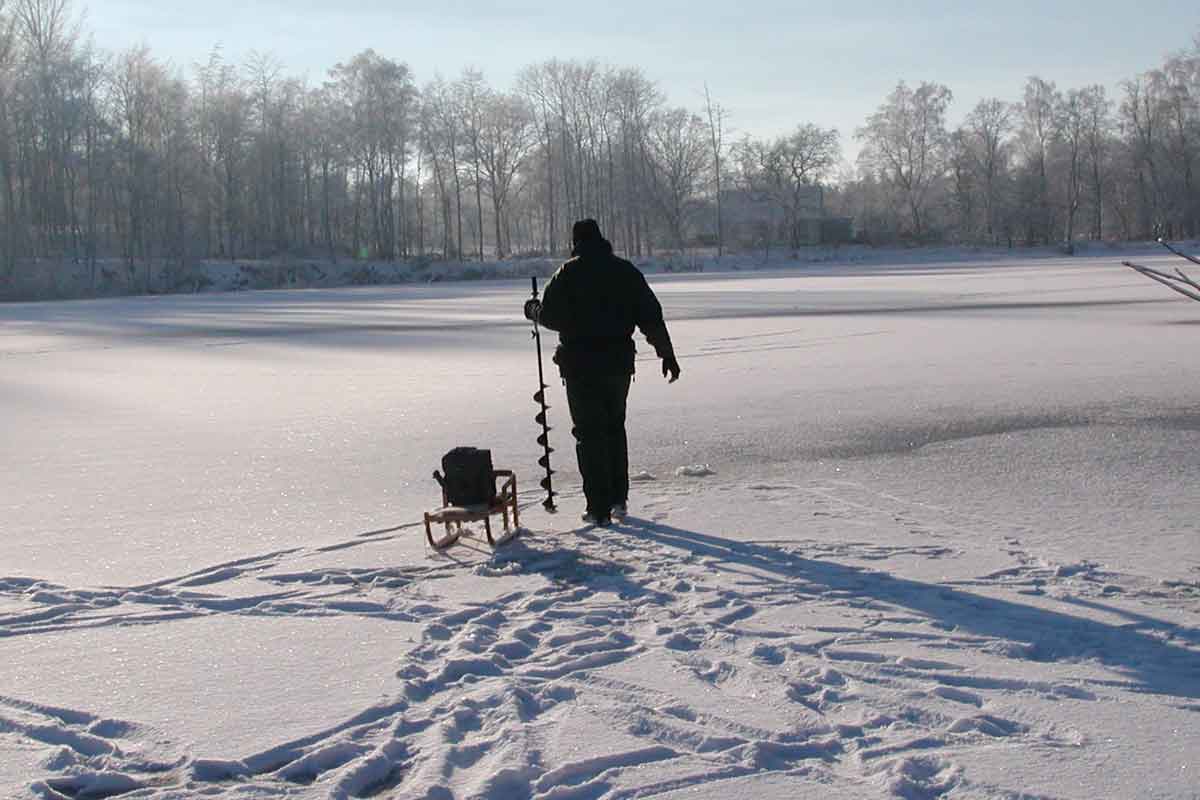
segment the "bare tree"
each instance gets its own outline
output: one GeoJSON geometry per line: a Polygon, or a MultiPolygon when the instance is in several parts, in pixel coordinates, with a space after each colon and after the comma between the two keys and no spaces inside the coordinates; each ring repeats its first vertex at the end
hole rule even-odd
{"type": "Polygon", "coordinates": [[[463,258],[462,192],[460,160],[462,149],[461,120],[454,93],[441,78],[437,78],[426,87],[422,97],[425,110],[426,142],[430,153],[440,153],[448,164],[446,183],[453,184],[456,222],[454,255],[458,258],[463,258]]]}
{"type": "Polygon", "coordinates": [[[994,97],[980,101],[968,115],[964,124],[967,140],[967,151],[981,182],[986,234],[989,241],[995,243],[997,232],[997,212],[999,185],[1005,168],[1006,138],[1012,129],[1012,112],[1009,104],[994,97]]]}
{"type": "Polygon", "coordinates": [[[492,94],[488,99],[483,115],[483,122],[480,132],[481,166],[483,175],[486,179],[494,218],[497,257],[502,258],[510,251],[508,221],[505,213],[508,199],[515,180],[534,141],[534,117],[531,109],[518,94],[492,94]]]}
{"type": "Polygon", "coordinates": [[[1108,154],[1112,132],[1111,103],[1106,97],[1104,86],[1094,85],[1082,90],[1080,97],[1084,116],[1084,135],[1092,210],[1092,238],[1099,241],[1103,236],[1104,210],[1107,185],[1108,154]]]}
{"type": "Polygon", "coordinates": [[[335,99],[331,87],[327,86],[310,93],[310,107],[314,123],[314,156],[320,172],[320,235],[329,257],[336,264],[341,236],[340,212],[346,192],[346,176],[347,145],[341,132],[346,126],[343,114],[343,109],[335,99]]]}
{"type": "Polygon", "coordinates": [[[193,141],[190,132],[188,87],[181,78],[164,76],[153,99],[152,111],[156,139],[151,145],[157,167],[149,194],[156,213],[152,213],[154,237],[157,241],[157,255],[163,262],[167,290],[175,289],[189,259],[189,225],[196,173],[193,141]]]}
{"type": "Polygon", "coordinates": [[[6,13],[7,0],[0,0],[0,182],[0,201],[3,205],[4,232],[0,245],[0,284],[9,281],[15,269],[18,246],[16,191],[13,156],[13,143],[15,135],[13,120],[13,90],[16,54],[15,19],[6,13]]]}
{"type": "Polygon", "coordinates": [[[152,290],[152,219],[155,213],[154,202],[158,175],[154,147],[162,132],[163,119],[157,112],[166,77],[162,66],[154,60],[145,45],[128,50],[118,58],[112,77],[112,90],[121,136],[123,195],[119,203],[124,210],[117,227],[124,232],[123,253],[131,284],[135,278],[138,261],[143,265],[142,288],[147,292],[152,290]]]}
{"type": "Polygon", "coordinates": [[[708,125],[713,172],[713,180],[715,201],[717,256],[722,256],[724,247],[722,207],[722,162],[724,143],[725,123],[729,114],[720,104],[714,103],[707,82],[704,87],[705,101],[705,109],[708,125]]]}
{"type": "Polygon", "coordinates": [[[527,66],[518,77],[518,89],[527,99],[534,115],[534,124],[537,132],[539,152],[542,164],[541,171],[544,177],[544,190],[542,212],[546,250],[552,254],[558,250],[558,221],[555,191],[556,187],[555,167],[556,155],[555,149],[557,117],[554,112],[552,83],[549,74],[551,67],[546,64],[527,66]]]}
{"type": "Polygon", "coordinates": [[[231,65],[218,63],[215,71],[210,112],[212,159],[217,189],[218,250],[217,255],[235,260],[241,255],[247,225],[244,217],[245,199],[243,192],[245,166],[249,159],[248,147],[249,135],[249,100],[240,77],[231,65]]]}
{"type": "Polygon", "coordinates": [[[908,212],[912,234],[919,239],[924,236],[926,225],[925,213],[931,190],[943,173],[949,140],[945,125],[945,114],[952,97],[951,91],[943,85],[923,82],[915,89],[911,89],[902,81],[856,135],[864,144],[860,159],[884,179],[899,195],[908,212]]]}
{"type": "Polygon", "coordinates": [[[1054,84],[1033,75],[1026,83],[1023,102],[1020,107],[1021,125],[1019,136],[1023,151],[1024,165],[1028,178],[1030,189],[1027,194],[1027,202],[1036,213],[1027,220],[1028,239],[1050,243],[1055,226],[1051,198],[1051,184],[1049,170],[1051,148],[1059,134],[1057,110],[1060,103],[1060,96],[1054,84]]]}
{"type": "Polygon", "coordinates": [[[395,259],[399,249],[399,217],[395,205],[402,189],[403,168],[407,155],[415,103],[415,92],[407,65],[381,56],[371,50],[366,50],[344,64],[337,65],[331,72],[332,84],[350,124],[356,173],[356,198],[366,194],[366,204],[355,203],[354,245],[356,253],[362,248],[382,258],[395,259]],[[367,218],[366,226],[361,225],[364,213],[367,218]]]}
{"type": "Polygon", "coordinates": [[[1136,235],[1146,237],[1160,232],[1164,226],[1160,164],[1162,156],[1163,105],[1162,101],[1163,77],[1161,72],[1151,71],[1124,83],[1125,98],[1120,107],[1121,118],[1128,130],[1131,150],[1135,167],[1137,191],[1140,201],[1136,235]]]}
{"type": "MultiPolygon", "coordinates": [[[[1122,264],[1147,277],[1193,300],[1200,301],[1200,283],[1193,279],[1180,268],[1176,268],[1173,274],[1127,261],[1123,261],[1122,264]]],[[[1200,258],[1185,253],[1160,237],[1157,241],[1171,252],[1192,264],[1200,266],[1200,258]]]]}
{"type": "Polygon", "coordinates": [[[440,118],[436,106],[438,98],[438,89],[434,83],[424,89],[420,117],[420,135],[421,147],[426,156],[433,177],[437,203],[442,222],[441,233],[441,256],[447,258],[454,245],[451,203],[448,187],[448,173],[451,167],[440,135],[440,118]]]}
{"type": "Polygon", "coordinates": [[[707,132],[701,119],[685,109],[680,108],[657,113],[652,119],[649,130],[648,142],[651,159],[649,174],[652,198],[668,230],[672,245],[681,251],[685,248],[685,228],[690,213],[695,206],[710,163],[707,132]]]}
{"type": "Polygon", "coordinates": [[[405,256],[409,254],[410,243],[407,229],[406,192],[408,166],[410,154],[418,137],[416,130],[420,99],[410,71],[406,64],[401,64],[391,88],[390,98],[391,108],[391,124],[386,128],[385,148],[390,186],[395,186],[396,205],[394,230],[399,241],[395,249],[395,255],[405,256]]]}
{"type": "Polygon", "coordinates": [[[61,168],[69,160],[67,108],[69,104],[64,83],[65,65],[70,61],[77,36],[77,27],[71,20],[68,0],[16,0],[14,11],[17,35],[24,48],[30,74],[26,83],[30,129],[24,143],[28,174],[24,198],[30,210],[30,222],[37,234],[33,237],[34,252],[44,257],[62,254],[71,226],[68,212],[66,174],[61,168]]]}
{"type": "Polygon", "coordinates": [[[973,237],[977,227],[977,195],[979,191],[977,184],[979,177],[970,133],[965,127],[961,127],[950,134],[948,164],[950,203],[956,213],[958,234],[960,238],[969,239],[973,237]]]}
{"type": "MultiPolygon", "coordinates": [[[[83,229],[80,235],[83,245],[82,249],[89,273],[89,286],[95,290],[97,283],[97,265],[100,248],[100,214],[104,200],[102,166],[110,131],[102,106],[105,82],[110,66],[107,58],[99,54],[89,45],[79,56],[73,74],[75,83],[73,93],[77,100],[76,107],[81,117],[83,140],[83,201],[85,205],[83,229]]],[[[76,181],[72,181],[73,193],[76,181]]]]}
{"type": "Polygon", "coordinates": [[[1200,188],[1196,184],[1197,157],[1200,150],[1200,46],[1196,53],[1171,55],[1162,69],[1163,83],[1163,115],[1165,154],[1170,166],[1171,185],[1170,215],[1177,231],[1167,231],[1168,235],[1195,235],[1200,229],[1200,202],[1197,198],[1200,188]]]}
{"type": "MultiPolygon", "coordinates": [[[[256,174],[252,177],[249,228],[252,258],[262,258],[278,217],[275,207],[283,201],[276,191],[275,173],[279,166],[275,152],[286,147],[281,140],[284,132],[271,125],[278,115],[276,109],[283,65],[271,54],[252,51],[246,64],[245,70],[250,88],[250,125],[254,128],[252,162],[256,174]]],[[[279,245],[277,235],[275,245],[279,245]]]]}
{"type": "Polygon", "coordinates": [[[638,69],[626,68],[611,76],[610,96],[617,122],[616,145],[621,168],[614,178],[616,194],[618,198],[614,225],[627,253],[638,256],[649,249],[648,178],[648,140],[650,124],[654,112],[663,105],[663,98],[657,87],[638,69]]]}
{"type": "Polygon", "coordinates": [[[482,197],[483,187],[483,149],[482,144],[484,108],[489,102],[491,93],[481,72],[467,68],[455,86],[460,127],[466,144],[466,157],[471,167],[476,205],[476,221],[475,228],[478,259],[482,262],[484,258],[484,234],[482,197]]]}
{"type": "Polygon", "coordinates": [[[1064,243],[1069,252],[1073,252],[1076,218],[1078,214],[1082,192],[1084,154],[1087,124],[1087,113],[1084,91],[1072,89],[1065,96],[1059,95],[1057,99],[1056,125],[1059,132],[1065,166],[1065,220],[1064,243]]]}

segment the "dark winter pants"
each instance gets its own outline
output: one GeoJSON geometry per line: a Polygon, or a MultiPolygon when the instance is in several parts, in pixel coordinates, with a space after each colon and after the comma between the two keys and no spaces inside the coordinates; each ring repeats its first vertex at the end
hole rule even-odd
{"type": "Polygon", "coordinates": [[[572,419],[579,469],[581,473],[588,512],[600,516],[607,516],[613,504],[627,502],[629,488],[627,438],[625,428],[626,405],[631,379],[630,375],[599,375],[566,379],[567,398],[572,419]]]}

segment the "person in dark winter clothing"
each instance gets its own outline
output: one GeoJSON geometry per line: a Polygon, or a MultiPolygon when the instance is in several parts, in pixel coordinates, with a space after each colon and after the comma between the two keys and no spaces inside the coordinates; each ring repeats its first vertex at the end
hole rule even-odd
{"type": "Polygon", "coordinates": [[[595,220],[585,219],[573,224],[573,258],[562,265],[545,285],[541,302],[528,301],[525,316],[561,334],[554,358],[565,384],[587,506],[584,521],[606,526],[613,516],[624,517],[629,489],[627,436],[625,426],[627,396],[634,371],[635,347],[633,336],[635,328],[641,330],[662,361],[662,373],[672,383],[681,375],[659,302],[640,271],[631,263],[616,256],[595,220]]]}

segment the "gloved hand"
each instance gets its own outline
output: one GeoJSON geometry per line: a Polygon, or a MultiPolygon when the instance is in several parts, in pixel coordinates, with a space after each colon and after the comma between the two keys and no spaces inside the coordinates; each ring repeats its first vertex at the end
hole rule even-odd
{"type": "Polygon", "coordinates": [[[676,358],[672,355],[662,359],[662,373],[664,377],[669,377],[669,383],[673,383],[679,378],[681,370],[680,366],[676,358]]]}
{"type": "Polygon", "coordinates": [[[538,299],[528,299],[524,305],[524,315],[528,320],[536,322],[540,316],[542,305],[538,299]]]}

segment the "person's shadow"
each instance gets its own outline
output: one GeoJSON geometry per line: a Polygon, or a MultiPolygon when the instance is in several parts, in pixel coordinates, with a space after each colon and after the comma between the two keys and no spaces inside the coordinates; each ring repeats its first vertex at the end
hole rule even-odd
{"type": "MultiPolygon", "coordinates": [[[[1112,624],[1017,602],[998,599],[941,584],[919,582],[876,571],[807,558],[777,547],[723,538],[631,517],[609,530],[579,532],[580,537],[598,540],[620,533],[648,544],[665,546],[704,559],[705,566],[772,583],[776,591],[816,596],[832,595],[848,602],[876,602],[907,609],[928,618],[935,626],[948,632],[993,638],[1016,646],[1004,655],[1041,662],[1098,661],[1125,678],[1108,682],[1118,688],[1192,699],[1200,696],[1200,631],[1129,612],[1086,599],[1068,599],[1063,602],[1124,617],[1128,624],[1112,624]]],[[[639,594],[645,590],[629,582],[625,575],[610,575],[606,589],[622,587],[639,594]]]]}

